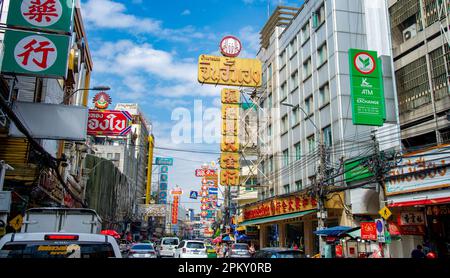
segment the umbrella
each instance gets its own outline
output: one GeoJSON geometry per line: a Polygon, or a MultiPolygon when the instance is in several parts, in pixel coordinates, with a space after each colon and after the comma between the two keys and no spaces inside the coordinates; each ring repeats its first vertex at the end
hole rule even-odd
{"type": "Polygon", "coordinates": [[[103,235],[106,235],[111,236],[117,239],[120,239],[121,237],[119,233],[113,230],[105,230],[101,231],[102,236],[103,235]]]}
{"type": "Polygon", "coordinates": [[[214,244],[221,243],[222,241],[221,237],[220,236],[216,238],[212,241],[214,244]]]}
{"type": "Polygon", "coordinates": [[[237,238],[238,241],[245,241],[249,239],[249,237],[247,235],[243,234],[241,236],[240,234],[237,238]]]}
{"type": "Polygon", "coordinates": [[[229,236],[224,237],[222,240],[225,241],[232,241],[231,237],[229,236]]]}

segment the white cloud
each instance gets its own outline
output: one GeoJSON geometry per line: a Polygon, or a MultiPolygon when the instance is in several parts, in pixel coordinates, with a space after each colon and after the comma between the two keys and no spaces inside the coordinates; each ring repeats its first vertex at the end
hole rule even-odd
{"type": "Polygon", "coordinates": [[[173,41],[184,42],[188,42],[192,39],[204,38],[208,36],[206,33],[197,31],[193,26],[188,26],[178,29],[173,29],[163,28],[161,21],[150,18],[140,17],[127,13],[127,9],[126,5],[112,0],[87,0],[87,2],[83,2],[82,7],[84,18],[88,27],[96,28],[122,30],[137,34],[142,33],[153,35],[157,37],[173,41]]]}
{"type": "Polygon", "coordinates": [[[192,12],[188,9],[184,10],[181,14],[182,15],[190,15],[191,13],[192,12]]]}

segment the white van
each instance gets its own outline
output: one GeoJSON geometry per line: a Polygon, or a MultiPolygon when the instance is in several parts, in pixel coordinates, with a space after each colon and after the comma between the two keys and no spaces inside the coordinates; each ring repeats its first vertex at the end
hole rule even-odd
{"type": "Polygon", "coordinates": [[[161,241],[159,253],[160,257],[175,257],[175,250],[176,248],[179,244],[179,239],[175,237],[165,237],[161,239],[161,241]]]}

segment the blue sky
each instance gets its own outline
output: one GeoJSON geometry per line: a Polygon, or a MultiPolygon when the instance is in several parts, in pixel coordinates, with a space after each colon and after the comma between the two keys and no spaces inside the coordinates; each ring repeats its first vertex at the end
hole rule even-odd
{"type": "MultiPolygon", "coordinates": [[[[89,44],[94,62],[94,69],[91,85],[107,85],[113,88],[110,92],[114,104],[119,102],[138,103],[148,119],[152,120],[157,147],[167,147],[179,149],[219,151],[219,145],[203,143],[176,145],[171,138],[171,130],[177,122],[172,120],[172,111],[177,108],[184,108],[193,111],[194,101],[201,100],[204,108],[213,107],[220,108],[220,89],[212,86],[201,86],[197,81],[197,59],[200,54],[214,54],[218,56],[220,39],[226,35],[235,35],[241,39],[244,50],[240,57],[254,58],[259,47],[259,32],[267,20],[268,0],[181,0],[171,1],[149,0],[81,0],[89,44]]],[[[190,190],[200,190],[200,180],[194,176],[194,170],[204,162],[209,162],[217,159],[218,155],[184,153],[157,150],[156,155],[174,157],[176,161],[169,174],[169,188],[178,184],[186,191],[185,196],[182,201],[186,207],[199,208],[198,204],[190,201],[187,196],[190,190]]],[[[288,4],[284,1],[269,0],[271,12],[278,4],[299,6],[301,1],[292,1],[288,4]]],[[[192,111],[192,122],[199,119],[194,119],[192,111]]]]}

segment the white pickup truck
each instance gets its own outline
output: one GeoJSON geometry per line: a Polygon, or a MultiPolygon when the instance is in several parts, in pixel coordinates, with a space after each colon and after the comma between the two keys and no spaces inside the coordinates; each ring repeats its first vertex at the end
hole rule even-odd
{"type": "Polygon", "coordinates": [[[100,234],[101,228],[101,219],[94,210],[84,209],[45,208],[29,209],[25,215],[21,233],[5,235],[0,241],[0,258],[122,258],[117,242],[113,237],[100,234]]]}

